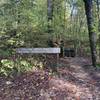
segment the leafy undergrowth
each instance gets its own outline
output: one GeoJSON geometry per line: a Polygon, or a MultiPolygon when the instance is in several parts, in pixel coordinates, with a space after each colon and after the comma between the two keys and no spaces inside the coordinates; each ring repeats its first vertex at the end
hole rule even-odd
{"type": "Polygon", "coordinates": [[[95,71],[93,67],[92,66],[88,66],[89,62],[88,59],[80,58],[67,58],[65,59],[61,59],[60,63],[61,63],[62,66],[57,69],[57,73],[52,73],[48,71],[40,70],[36,70],[32,72],[26,73],[23,74],[23,75],[12,78],[10,78],[0,77],[0,100],[99,100],[100,98],[100,71],[95,71]]]}
{"type": "Polygon", "coordinates": [[[99,64],[98,62],[97,67],[100,68],[100,63],[99,64]]]}

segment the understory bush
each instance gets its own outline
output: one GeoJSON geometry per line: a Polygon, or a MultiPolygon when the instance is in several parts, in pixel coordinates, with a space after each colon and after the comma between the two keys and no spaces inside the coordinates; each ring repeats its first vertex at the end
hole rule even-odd
{"type": "Polygon", "coordinates": [[[100,68],[100,63],[99,64],[98,62],[97,67],[100,68]]]}
{"type": "Polygon", "coordinates": [[[25,72],[32,71],[32,69],[36,68],[35,69],[38,67],[40,68],[41,66],[41,69],[43,65],[42,62],[37,62],[39,61],[35,60],[32,62],[29,61],[24,59],[16,59],[15,61],[10,59],[2,59],[0,63],[0,75],[9,76],[11,76],[12,77],[16,75],[20,75],[20,74],[25,72]]]}
{"type": "Polygon", "coordinates": [[[2,75],[9,76],[12,72],[14,69],[14,62],[10,60],[6,59],[2,59],[1,62],[0,66],[1,64],[0,69],[0,74],[2,75]]]}

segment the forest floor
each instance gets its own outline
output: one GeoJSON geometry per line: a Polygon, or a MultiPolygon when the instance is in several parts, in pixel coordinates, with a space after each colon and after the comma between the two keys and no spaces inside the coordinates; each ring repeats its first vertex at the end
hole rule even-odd
{"type": "Polygon", "coordinates": [[[96,71],[91,65],[90,67],[90,63],[89,59],[84,58],[80,57],[82,58],[74,57],[76,58],[61,58],[60,61],[61,66],[57,69],[58,72],[52,75],[47,71],[41,70],[37,70],[33,72],[23,74],[23,75],[13,78],[8,78],[0,77],[0,100],[100,100],[100,70],[98,70],[96,71]]]}

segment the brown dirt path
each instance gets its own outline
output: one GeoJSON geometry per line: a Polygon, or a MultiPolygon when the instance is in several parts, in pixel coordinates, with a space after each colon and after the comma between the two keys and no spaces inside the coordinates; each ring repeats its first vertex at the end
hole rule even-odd
{"type": "Polygon", "coordinates": [[[13,79],[8,78],[0,77],[0,100],[100,100],[100,71],[95,71],[93,67],[92,66],[88,66],[90,63],[89,59],[84,58],[80,58],[76,57],[77,58],[62,58],[60,61],[61,66],[57,69],[58,71],[59,72],[53,75],[50,75],[50,73],[42,70],[38,70],[34,72],[27,73],[13,79]]]}

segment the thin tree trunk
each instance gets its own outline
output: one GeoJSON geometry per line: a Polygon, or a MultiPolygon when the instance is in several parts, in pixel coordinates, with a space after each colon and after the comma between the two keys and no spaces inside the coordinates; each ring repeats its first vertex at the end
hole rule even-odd
{"type": "Polygon", "coordinates": [[[95,68],[96,66],[96,34],[94,30],[94,24],[92,12],[92,7],[93,3],[92,5],[92,0],[83,0],[85,5],[86,16],[87,18],[87,22],[89,34],[90,45],[92,58],[92,64],[95,68]]]}
{"type": "Polygon", "coordinates": [[[47,0],[47,11],[48,23],[48,33],[51,33],[52,29],[51,31],[51,23],[53,16],[53,0],[47,0]]]}
{"type": "Polygon", "coordinates": [[[97,0],[96,4],[97,2],[97,9],[98,21],[98,30],[100,33],[100,5],[99,0],[97,0]]]}

